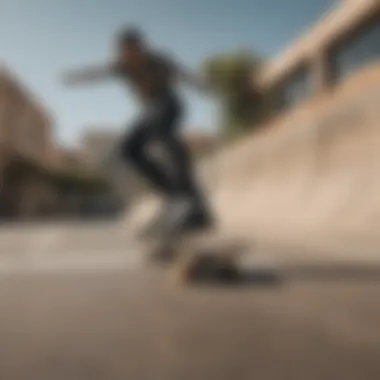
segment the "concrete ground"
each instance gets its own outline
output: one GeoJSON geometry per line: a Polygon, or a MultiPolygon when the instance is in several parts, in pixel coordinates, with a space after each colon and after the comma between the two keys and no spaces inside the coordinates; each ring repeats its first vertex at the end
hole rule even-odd
{"type": "MultiPolygon", "coordinates": [[[[145,265],[140,252],[122,232],[111,226],[95,224],[91,226],[61,226],[3,229],[0,233],[0,380],[122,380],[243,379],[314,379],[377,380],[380,376],[380,271],[373,265],[358,270],[328,271],[322,268],[313,271],[295,267],[278,271],[277,282],[247,276],[245,283],[233,286],[181,287],[173,285],[166,272],[145,265]]],[[[265,243],[261,248],[265,257],[265,243]]]]}

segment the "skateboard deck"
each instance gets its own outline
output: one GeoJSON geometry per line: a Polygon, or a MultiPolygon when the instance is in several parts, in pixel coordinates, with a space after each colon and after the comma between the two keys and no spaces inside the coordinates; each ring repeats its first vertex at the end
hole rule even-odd
{"type": "Polygon", "coordinates": [[[235,281],[239,279],[240,275],[240,259],[247,247],[241,239],[216,230],[211,230],[194,233],[151,239],[149,246],[149,259],[156,263],[169,265],[172,278],[177,282],[183,283],[198,282],[221,281],[235,281]]]}

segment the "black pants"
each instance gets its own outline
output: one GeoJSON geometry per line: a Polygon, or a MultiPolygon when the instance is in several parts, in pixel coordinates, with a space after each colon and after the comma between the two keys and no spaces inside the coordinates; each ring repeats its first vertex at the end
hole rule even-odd
{"type": "Polygon", "coordinates": [[[156,106],[145,112],[134,124],[130,132],[122,143],[122,153],[124,157],[135,170],[147,180],[159,192],[163,195],[168,197],[181,196],[190,196],[196,201],[200,202],[201,198],[193,176],[192,170],[190,153],[186,145],[179,135],[179,124],[182,114],[182,107],[178,99],[174,96],[169,96],[164,99],[156,106]],[[170,168],[166,167],[149,152],[149,148],[154,144],[158,144],[163,151],[166,159],[168,159],[170,168]]]}

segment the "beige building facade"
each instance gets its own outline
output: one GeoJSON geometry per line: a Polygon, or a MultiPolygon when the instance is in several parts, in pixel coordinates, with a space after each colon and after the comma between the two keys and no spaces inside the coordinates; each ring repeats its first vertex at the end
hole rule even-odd
{"type": "Polygon", "coordinates": [[[35,98],[15,75],[5,68],[0,68],[0,176],[1,180],[0,197],[0,216],[12,216],[17,217],[31,215],[43,210],[49,208],[49,203],[54,201],[53,191],[42,179],[31,172],[21,172],[19,162],[25,162],[40,167],[49,167],[53,162],[55,150],[52,127],[52,120],[50,114],[35,98]]]}

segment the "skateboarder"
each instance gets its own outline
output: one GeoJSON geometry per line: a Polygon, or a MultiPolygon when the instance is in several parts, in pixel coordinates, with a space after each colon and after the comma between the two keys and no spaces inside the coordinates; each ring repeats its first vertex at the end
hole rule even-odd
{"type": "Polygon", "coordinates": [[[145,233],[154,233],[169,228],[175,228],[175,231],[204,228],[211,225],[211,216],[193,176],[190,159],[190,155],[186,146],[179,136],[179,125],[183,111],[183,105],[176,91],[175,87],[177,80],[181,80],[203,91],[209,89],[205,82],[182,68],[165,55],[152,50],[148,45],[142,32],[137,28],[132,27],[122,30],[117,37],[117,52],[115,61],[104,66],[92,67],[67,73],[64,78],[66,84],[88,83],[100,79],[115,77],[130,85],[141,102],[142,110],[140,117],[134,122],[127,134],[121,142],[121,153],[123,158],[129,162],[165,199],[164,206],[159,214],[149,225],[146,229],[145,233]],[[159,164],[147,151],[150,144],[156,142],[160,143],[170,161],[170,165],[174,168],[174,175],[169,173],[164,166],[159,164]]]}

